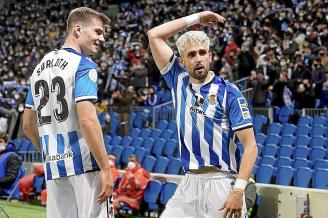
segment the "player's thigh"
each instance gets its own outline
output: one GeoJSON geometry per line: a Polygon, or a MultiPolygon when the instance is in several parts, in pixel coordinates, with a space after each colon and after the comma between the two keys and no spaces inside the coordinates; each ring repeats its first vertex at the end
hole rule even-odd
{"type": "MultiPolygon", "coordinates": [[[[206,203],[206,204],[209,208],[209,212],[205,217],[212,218],[210,217],[215,217],[219,218],[224,216],[224,210],[219,211],[219,210],[227,199],[232,190],[234,184],[234,180],[230,178],[222,178],[220,179],[214,179],[209,182],[206,186],[205,188],[205,192],[208,193],[208,197],[205,199],[206,203]]],[[[245,199],[243,196],[243,200],[242,217],[246,217],[243,215],[247,213],[245,201],[245,199]]]]}
{"type": "Polygon", "coordinates": [[[78,209],[79,217],[103,217],[99,214],[104,214],[106,211],[106,203],[99,204],[97,201],[97,197],[101,191],[101,185],[98,171],[90,172],[78,175],[71,179],[74,186],[76,198],[78,209]]]}
{"type": "Polygon", "coordinates": [[[163,218],[177,218],[175,217],[184,218],[194,218],[197,213],[197,209],[198,201],[197,196],[198,194],[194,192],[197,190],[197,182],[190,178],[188,174],[186,174],[182,179],[175,192],[171,199],[170,199],[166,205],[164,210],[160,217],[163,218]]]}
{"type": "Polygon", "coordinates": [[[50,180],[46,182],[47,184],[47,218],[64,218],[68,217],[73,218],[78,218],[78,210],[77,205],[75,199],[75,195],[74,190],[71,184],[68,179],[68,177],[64,177],[66,178],[62,178],[54,180],[50,180]]]}

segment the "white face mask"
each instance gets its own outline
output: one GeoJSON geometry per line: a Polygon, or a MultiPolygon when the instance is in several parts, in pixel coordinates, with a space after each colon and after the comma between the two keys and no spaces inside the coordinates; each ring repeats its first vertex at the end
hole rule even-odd
{"type": "Polygon", "coordinates": [[[114,166],[116,164],[111,160],[109,160],[109,164],[110,166],[114,166]]]}
{"type": "Polygon", "coordinates": [[[0,151],[4,151],[6,149],[6,145],[4,144],[0,144],[0,151]]]}
{"type": "Polygon", "coordinates": [[[130,161],[128,163],[128,167],[129,169],[133,169],[137,166],[136,165],[134,162],[130,161]]]}

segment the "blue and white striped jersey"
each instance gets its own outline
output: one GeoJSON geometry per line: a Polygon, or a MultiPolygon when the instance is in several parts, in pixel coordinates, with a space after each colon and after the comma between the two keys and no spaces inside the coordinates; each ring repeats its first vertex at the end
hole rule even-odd
{"type": "Polygon", "coordinates": [[[97,163],[92,155],[86,142],[80,131],[77,113],[76,103],[83,100],[97,100],[97,77],[96,64],[83,55],[72,49],[66,48],[49,52],[36,67],[30,79],[30,89],[27,97],[25,106],[36,111],[38,122],[39,141],[43,156],[44,165],[47,181],[61,177],[81,174],[85,172],[98,169],[97,163]]]}
{"type": "Polygon", "coordinates": [[[212,76],[211,81],[205,84],[192,84],[189,80],[188,72],[179,63],[178,59],[175,55],[172,60],[161,72],[171,90],[175,110],[178,129],[179,143],[180,153],[183,166],[185,170],[202,168],[205,166],[215,166],[224,171],[235,173],[239,172],[240,160],[240,154],[236,144],[234,142],[234,138],[235,131],[252,126],[252,120],[248,109],[246,100],[235,85],[226,81],[210,72],[212,76]]]}

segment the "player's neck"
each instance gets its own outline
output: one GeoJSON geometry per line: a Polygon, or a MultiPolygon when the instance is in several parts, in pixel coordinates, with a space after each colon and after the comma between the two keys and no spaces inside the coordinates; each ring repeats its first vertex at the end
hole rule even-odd
{"type": "Polygon", "coordinates": [[[67,38],[66,39],[62,47],[63,48],[71,48],[75,50],[80,53],[81,53],[81,49],[79,45],[78,47],[77,41],[76,43],[73,39],[72,41],[69,37],[67,38]]]}

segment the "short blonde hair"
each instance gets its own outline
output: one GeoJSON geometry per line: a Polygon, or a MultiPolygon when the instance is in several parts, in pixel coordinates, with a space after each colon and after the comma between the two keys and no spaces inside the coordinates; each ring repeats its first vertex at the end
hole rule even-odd
{"type": "Polygon", "coordinates": [[[180,55],[182,55],[182,54],[186,48],[187,44],[198,44],[205,45],[209,51],[210,40],[208,36],[202,31],[188,31],[180,36],[176,41],[176,45],[180,55]]]}
{"type": "Polygon", "coordinates": [[[69,32],[70,32],[73,26],[78,23],[87,24],[92,18],[96,18],[98,19],[106,26],[110,24],[110,19],[104,14],[96,11],[90,8],[86,7],[80,7],[72,10],[69,14],[67,21],[67,26],[66,31],[69,32]]]}

